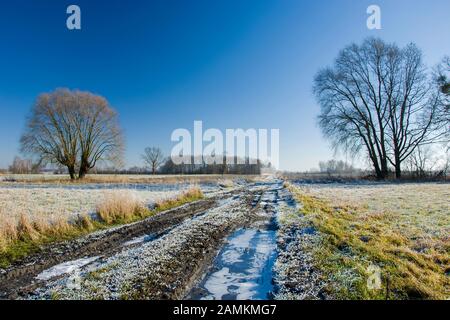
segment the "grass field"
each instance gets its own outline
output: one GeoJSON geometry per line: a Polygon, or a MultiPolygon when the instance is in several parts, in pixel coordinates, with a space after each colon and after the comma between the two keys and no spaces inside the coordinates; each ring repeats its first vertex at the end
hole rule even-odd
{"type": "Polygon", "coordinates": [[[44,187],[38,187],[34,185],[6,186],[0,184],[0,267],[6,267],[11,263],[36,251],[43,245],[58,241],[70,239],[101,229],[116,225],[133,222],[150,216],[162,211],[169,209],[203,198],[202,190],[195,186],[184,185],[180,188],[165,190],[164,186],[160,186],[152,191],[144,188],[133,188],[119,187],[111,188],[107,185],[102,187],[97,186],[86,188],[82,187],[72,188],[65,185],[44,187]]]}
{"type": "Polygon", "coordinates": [[[328,185],[286,184],[301,205],[298,218],[307,219],[321,234],[321,242],[310,249],[313,255],[315,266],[328,283],[327,290],[335,298],[356,299],[450,299],[450,201],[450,185],[433,183],[413,184],[380,184],[347,185],[337,184],[328,185]],[[378,284],[371,287],[368,283],[379,269],[380,278],[378,284]]]}
{"type": "Polygon", "coordinates": [[[125,194],[129,197],[135,199],[144,205],[148,205],[167,198],[173,197],[180,191],[172,190],[163,190],[153,191],[125,188],[79,189],[73,189],[53,187],[43,188],[35,187],[31,188],[4,188],[0,187],[0,214],[6,214],[11,217],[15,217],[21,214],[26,214],[32,216],[70,215],[89,214],[95,212],[97,205],[106,199],[125,194]]]}

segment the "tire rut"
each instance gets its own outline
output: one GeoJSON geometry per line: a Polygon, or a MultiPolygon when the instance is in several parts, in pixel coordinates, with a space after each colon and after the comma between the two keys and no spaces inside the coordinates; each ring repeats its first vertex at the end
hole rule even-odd
{"type": "Polygon", "coordinates": [[[88,256],[94,256],[99,255],[103,257],[108,257],[124,249],[123,244],[128,241],[140,236],[147,234],[161,235],[184,221],[193,217],[216,206],[219,200],[230,197],[242,191],[239,188],[231,191],[225,192],[207,199],[201,200],[162,212],[156,215],[140,221],[106,230],[97,232],[74,240],[49,245],[43,248],[37,253],[31,255],[22,260],[15,263],[6,269],[0,269],[0,299],[13,299],[25,296],[31,291],[40,286],[44,282],[34,279],[39,273],[53,266],[64,262],[81,258],[88,256]]]}

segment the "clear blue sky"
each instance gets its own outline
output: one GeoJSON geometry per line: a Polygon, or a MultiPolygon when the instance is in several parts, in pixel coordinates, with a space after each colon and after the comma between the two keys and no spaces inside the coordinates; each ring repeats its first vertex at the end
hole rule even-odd
{"type": "Polygon", "coordinates": [[[139,155],[146,146],[162,146],[167,153],[171,150],[170,133],[177,128],[192,128],[194,120],[202,120],[206,128],[280,128],[280,164],[282,169],[302,170],[317,166],[317,161],[333,157],[315,122],[319,109],[312,94],[312,80],[318,69],[331,63],[340,49],[352,42],[361,42],[366,36],[375,36],[404,45],[412,41],[423,49],[427,63],[433,65],[450,52],[450,0],[420,1],[393,0],[387,1],[343,0],[336,1],[266,0],[202,0],[177,1],[59,0],[1,1],[0,11],[0,167],[6,167],[18,152],[18,142],[25,123],[25,119],[36,96],[59,87],[86,90],[105,96],[118,111],[127,142],[127,166],[142,165],[139,155]],[[71,4],[80,5],[82,13],[82,31],[69,31],[66,27],[66,7],[71,4]],[[377,3],[382,9],[382,30],[368,30],[366,26],[366,7],[377,3]]]}

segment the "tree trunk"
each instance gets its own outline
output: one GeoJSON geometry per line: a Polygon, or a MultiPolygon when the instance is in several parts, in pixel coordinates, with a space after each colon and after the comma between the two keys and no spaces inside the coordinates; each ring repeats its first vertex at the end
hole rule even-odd
{"type": "Polygon", "coordinates": [[[381,160],[381,171],[382,179],[386,179],[388,176],[388,170],[387,159],[385,158],[381,160]]]}
{"type": "Polygon", "coordinates": [[[401,168],[399,164],[397,165],[396,163],[395,170],[396,179],[400,179],[401,177],[401,168]]]}
{"type": "Polygon", "coordinates": [[[154,176],[156,172],[156,168],[155,165],[152,165],[152,173],[154,176]]]}
{"type": "Polygon", "coordinates": [[[385,179],[385,176],[383,172],[376,166],[375,169],[375,173],[378,180],[382,180],[385,179]]]}
{"type": "Polygon", "coordinates": [[[401,163],[399,153],[397,150],[395,153],[395,175],[396,179],[400,179],[401,177],[401,163]]]}
{"type": "Polygon", "coordinates": [[[75,180],[75,170],[74,166],[67,166],[68,168],[68,170],[70,177],[71,180],[75,180]]]}
{"type": "Polygon", "coordinates": [[[401,177],[401,165],[399,160],[397,159],[396,158],[395,165],[395,175],[396,179],[400,179],[401,177]]]}
{"type": "Polygon", "coordinates": [[[78,174],[78,179],[82,179],[86,176],[87,170],[83,169],[80,168],[79,175],[78,174]]]}
{"type": "Polygon", "coordinates": [[[369,155],[372,162],[373,166],[374,167],[376,176],[378,180],[382,180],[386,178],[387,177],[387,173],[382,169],[380,167],[376,158],[369,155]]]}
{"type": "Polygon", "coordinates": [[[78,178],[81,179],[83,179],[86,175],[87,174],[89,169],[89,165],[85,162],[87,161],[82,160],[80,166],[78,178]]]}

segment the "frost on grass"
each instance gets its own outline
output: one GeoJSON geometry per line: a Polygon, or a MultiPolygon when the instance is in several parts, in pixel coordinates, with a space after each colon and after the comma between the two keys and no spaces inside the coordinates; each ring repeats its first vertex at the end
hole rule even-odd
{"type": "Polygon", "coordinates": [[[43,245],[62,240],[72,239],[112,225],[128,223],[145,218],[156,213],[202,198],[203,194],[199,188],[191,188],[181,192],[173,191],[161,192],[123,189],[123,190],[91,190],[59,188],[0,188],[0,267],[7,267],[13,262],[19,260],[36,251],[43,245]]]}
{"type": "Polygon", "coordinates": [[[385,183],[375,183],[370,185],[335,184],[315,185],[299,185],[300,190],[308,194],[329,201],[332,205],[342,207],[349,206],[358,207],[360,215],[381,214],[389,214],[394,218],[391,227],[402,233],[407,232],[410,237],[427,237],[431,236],[444,238],[450,234],[450,189],[450,183],[407,183],[403,184],[385,183]]]}
{"type": "Polygon", "coordinates": [[[428,183],[414,184],[388,184],[375,183],[363,185],[287,185],[303,206],[301,210],[305,217],[322,235],[322,242],[310,250],[314,258],[314,263],[332,285],[326,287],[338,298],[354,299],[448,299],[450,295],[450,280],[448,275],[450,268],[450,205],[448,201],[450,194],[449,184],[428,183]],[[368,280],[371,275],[370,268],[373,264],[380,269],[379,280],[381,286],[374,288],[368,285],[368,280]]]}
{"type": "Polygon", "coordinates": [[[274,269],[274,279],[277,289],[274,298],[278,300],[289,300],[324,299],[331,298],[323,290],[327,282],[323,278],[315,265],[312,252],[315,247],[320,246],[321,237],[317,231],[299,211],[295,203],[293,202],[289,193],[285,194],[289,199],[290,206],[285,204],[280,206],[278,216],[279,228],[277,232],[277,236],[278,254],[274,269]]]}
{"type": "Polygon", "coordinates": [[[80,215],[93,213],[98,205],[108,198],[126,195],[132,198],[138,199],[144,205],[149,205],[159,200],[165,199],[173,197],[179,193],[178,191],[147,191],[127,189],[78,189],[56,188],[2,188],[0,190],[0,208],[2,208],[0,214],[7,214],[11,216],[18,214],[25,213],[31,216],[38,215],[44,216],[57,214],[66,215],[80,215]]]}

